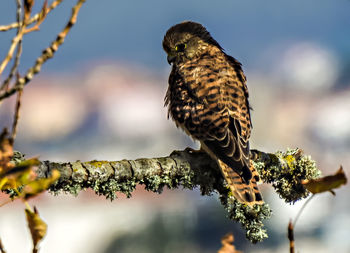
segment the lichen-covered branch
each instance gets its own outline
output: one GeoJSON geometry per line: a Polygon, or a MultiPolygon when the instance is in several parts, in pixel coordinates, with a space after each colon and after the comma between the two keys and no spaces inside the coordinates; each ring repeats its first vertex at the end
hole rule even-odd
{"type": "Polygon", "coordinates": [[[285,152],[278,151],[274,154],[266,153],[256,150],[251,150],[251,159],[253,160],[255,168],[257,169],[263,182],[271,184],[282,199],[283,199],[288,203],[293,203],[302,198],[305,198],[310,194],[302,184],[301,180],[319,178],[321,173],[317,168],[315,161],[311,159],[311,157],[303,154],[301,149],[295,148],[297,149],[289,149],[285,152]]]}
{"type": "MultiPolygon", "coordinates": [[[[261,205],[256,205],[252,207],[239,203],[231,194],[215,162],[204,152],[187,149],[183,151],[175,151],[167,157],[153,158],[142,158],[137,160],[72,162],[60,162],[42,161],[37,171],[40,178],[49,177],[54,169],[59,170],[61,177],[50,189],[55,194],[63,192],[77,195],[82,189],[91,188],[98,194],[114,201],[117,192],[124,193],[128,198],[138,184],[144,185],[146,189],[160,194],[165,186],[171,189],[181,187],[191,189],[199,186],[202,195],[210,195],[215,192],[219,194],[220,200],[227,212],[230,219],[240,222],[246,231],[247,238],[254,243],[261,241],[267,237],[262,221],[270,217],[271,211],[267,204],[261,205]]],[[[266,153],[252,149],[251,159],[261,175],[262,180],[267,183],[271,183],[281,197],[288,202],[293,202],[308,195],[308,191],[302,187],[301,180],[315,178],[320,176],[315,164],[310,157],[303,155],[301,149],[296,149],[274,154],[266,153]]],[[[18,152],[16,158],[20,158],[18,152]]]]}

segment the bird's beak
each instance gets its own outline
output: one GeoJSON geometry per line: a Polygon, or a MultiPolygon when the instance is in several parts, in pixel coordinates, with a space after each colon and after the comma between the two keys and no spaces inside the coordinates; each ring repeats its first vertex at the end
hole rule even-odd
{"type": "Polygon", "coordinates": [[[169,64],[170,66],[172,62],[173,63],[175,60],[176,56],[170,53],[169,55],[168,53],[167,60],[169,64]]]}

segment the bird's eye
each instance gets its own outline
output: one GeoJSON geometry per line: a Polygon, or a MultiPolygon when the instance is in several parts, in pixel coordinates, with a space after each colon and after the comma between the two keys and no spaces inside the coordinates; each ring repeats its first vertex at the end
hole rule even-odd
{"type": "Polygon", "coordinates": [[[177,44],[179,45],[175,46],[175,50],[178,52],[183,52],[184,50],[187,46],[187,44],[177,44]]]}

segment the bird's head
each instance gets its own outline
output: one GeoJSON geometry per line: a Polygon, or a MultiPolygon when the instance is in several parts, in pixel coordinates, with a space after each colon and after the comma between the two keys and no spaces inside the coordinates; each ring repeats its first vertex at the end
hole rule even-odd
{"type": "Polygon", "coordinates": [[[177,64],[181,62],[185,62],[199,56],[204,53],[208,46],[210,44],[217,47],[218,49],[222,50],[219,44],[213,39],[208,31],[201,24],[194,22],[190,21],[186,21],[173,26],[166,32],[163,41],[163,48],[167,54],[167,59],[169,64],[173,63],[177,64]]]}

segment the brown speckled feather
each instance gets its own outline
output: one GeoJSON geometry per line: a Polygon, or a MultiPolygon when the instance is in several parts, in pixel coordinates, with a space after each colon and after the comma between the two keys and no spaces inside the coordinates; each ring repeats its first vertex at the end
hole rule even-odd
{"type": "Polygon", "coordinates": [[[171,57],[173,64],[171,73],[169,77],[169,85],[165,100],[170,115],[178,127],[182,128],[186,133],[201,143],[203,149],[217,161],[228,184],[233,194],[240,202],[249,204],[262,203],[262,199],[257,186],[259,177],[249,159],[249,140],[251,128],[250,110],[248,100],[248,91],[246,85],[246,80],[239,62],[232,57],[225,54],[219,45],[201,25],[193,22],[184,22],[169,29],[164,39],[163,44],[164,49],[171,57]]]}

